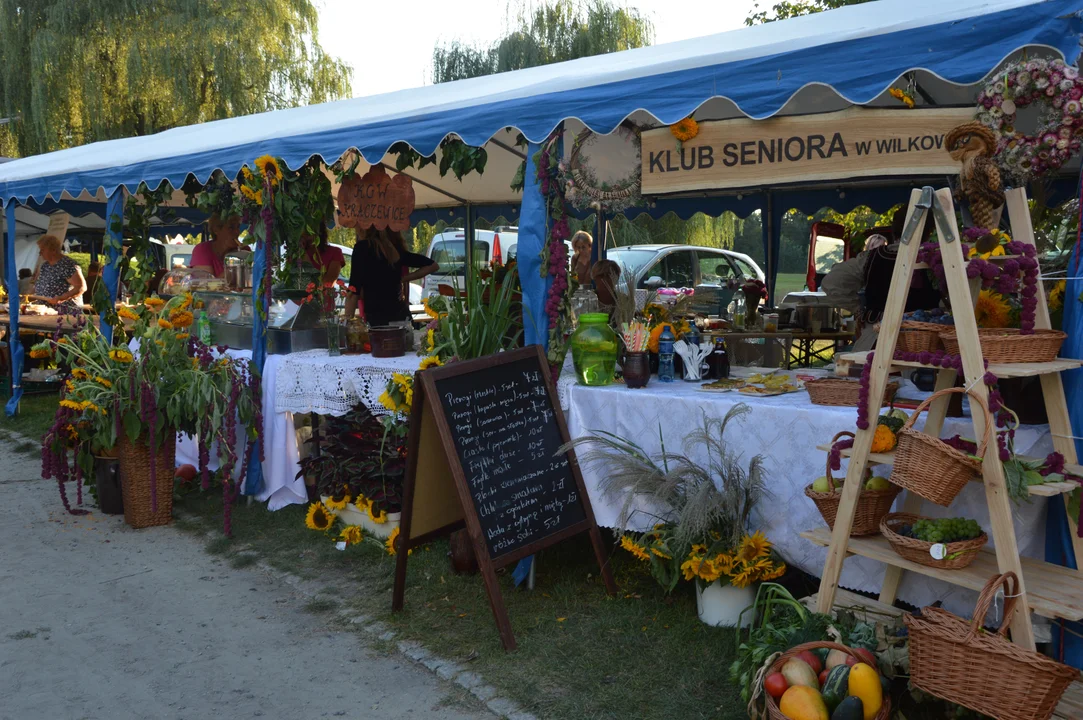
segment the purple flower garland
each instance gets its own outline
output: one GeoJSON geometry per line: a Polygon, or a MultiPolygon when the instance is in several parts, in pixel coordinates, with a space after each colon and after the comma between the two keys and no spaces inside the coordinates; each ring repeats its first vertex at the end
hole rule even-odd
{"type": "Polygon", "coordinates": [[[565,195],[560,186],[560,164],[553,162],[550,154],[559,136],[554,133],[536,155],[537,177],[541,193],[545,196],[548,215],[553,221],[549,227],[549,237],[541,268],[541,277],[553,277],[546,299],[545,308],[549,323],[549,338],[550,362],[554,382],[560,374],[568,330],[565,314],[568,309],[568,296],[571,289],[568,274],[567,246],[564,241],[571,237],[565,195]],[[554,360],[554,352],[560,359],[554,360]]]}

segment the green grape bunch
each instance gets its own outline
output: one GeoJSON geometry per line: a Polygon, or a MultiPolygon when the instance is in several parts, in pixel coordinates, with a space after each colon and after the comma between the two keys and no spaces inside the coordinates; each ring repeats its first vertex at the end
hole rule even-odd
{"type": "Polygon", "coordinates": [[[922,519],[915,521],[912,525],[902,527],[902,534],[922,541],[934,543],[948,543],[969,540],[979,536],[983,533],[980,525],[974,519],[960,518],[940,518],[938,519],[922,519]]]}

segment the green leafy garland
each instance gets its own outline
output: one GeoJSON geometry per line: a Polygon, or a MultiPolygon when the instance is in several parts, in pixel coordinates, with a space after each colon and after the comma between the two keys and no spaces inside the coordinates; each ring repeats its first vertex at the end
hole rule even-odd
{"type": "MultiPolygon", "coordinates": [[[[450,170],[459,181],[472,171],[483,175],[487,160],[487,151],[482,147],[476,147],[468,145],[456,136],[449,135],[440,143],[439,172],[441,177],[445,177],[450,170]]],[[[426,166],[437,162],[437,153],[423,157],[406,142],[396,142],[387,152],[397,155],[395,167],[398,172],[402,172],[408,168],[422,169],[426,166]]]]}

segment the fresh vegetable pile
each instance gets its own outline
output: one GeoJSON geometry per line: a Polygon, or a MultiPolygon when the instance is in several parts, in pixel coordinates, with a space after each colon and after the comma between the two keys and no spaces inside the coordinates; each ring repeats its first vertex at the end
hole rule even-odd
{"type": "Polygon", "coordinates": [[[875,655],[862,647],[848,652],[824,647],[804,650],[787,660],[779,671],[768,674],[764,680],[764,691],[778,702],[778,707],[783,716],[791,720],[873,720],[880,712],[889,691],[888,681],[878,672],[875,655]]]}
{"type": "Polygon", "coordinates": [[[898,532],[902,535],[926,542],[937,543],[948,543],[969,540],[979,537],[982,533],[982,529],[975,520],[963,518],[943,518],[939,519],[921,519],[916,521],[911,525],[903,525],[898,532]]]}

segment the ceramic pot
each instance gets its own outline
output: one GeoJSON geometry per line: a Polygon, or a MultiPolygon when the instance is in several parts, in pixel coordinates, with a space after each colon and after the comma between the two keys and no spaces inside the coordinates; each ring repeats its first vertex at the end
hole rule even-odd
{"type": "Polygon", "coordinates": [[[626,387],[631,388],[642,388],[648,384],[651,372],[650,365],[649,353],[645,352],[633,352],[626,354],[623,364],[623,376],[626,387]]]}
{"type": "Polygon", "coordinates": [[[740,619],[743,628],[751,624],[754,613],[746,611],[742,619],[741,612],[755,603],[755,587],[738,588],[728,584],[724,585],[718,580],[706,585],[697,580],[696,585],[697,608],[699,619],[706,624],[713,626],[735,627],[740,619]]]}

